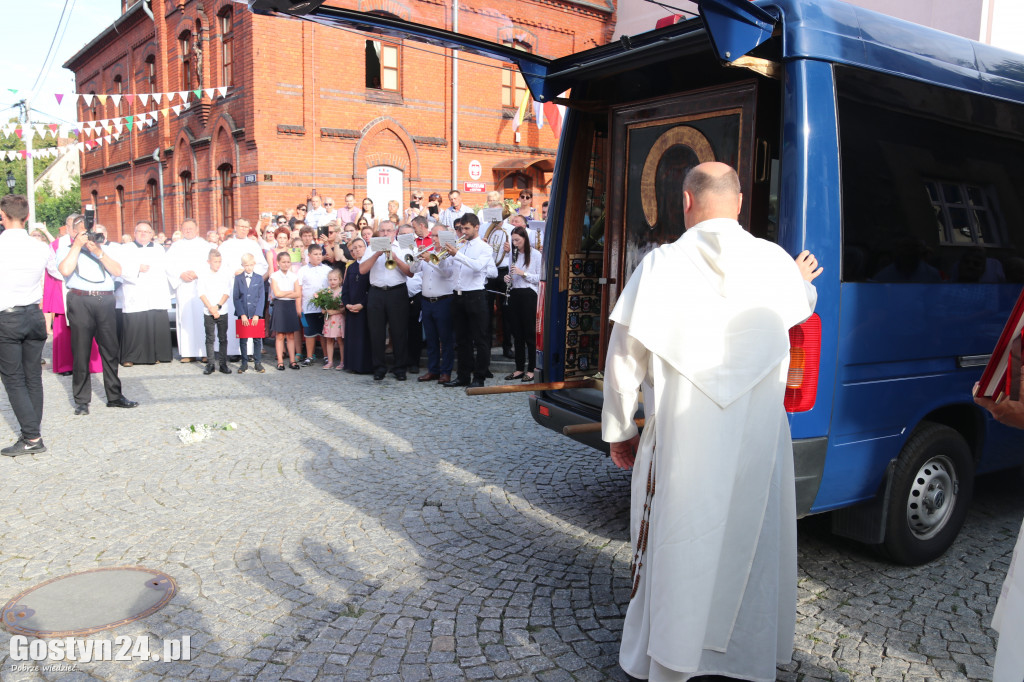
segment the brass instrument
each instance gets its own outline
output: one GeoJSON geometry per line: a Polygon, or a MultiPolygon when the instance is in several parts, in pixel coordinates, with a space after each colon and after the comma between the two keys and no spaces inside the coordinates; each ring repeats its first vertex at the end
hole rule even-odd
{"type": "MultiPolygon", "coordinates": [[[[435,264],[448,257],[452,254],[445,249],[437,258],[437,262],[436,263],[432,257],[431,262],[435,264]]],[[[455,244],[458,249],[458,245],[465,243],[468,239],[464,236],[458,239],[455,244]]]]}
{"type": "Polygon", "coordinates": [[[387,270],[391,270],[396,269],[397,265],[393,257],[392,250],[390,248],[384,251],[385,255],[386,253],[385,267],[387,270]]]}
{"type": "MultiPolygon", "coordinates": [[[[419,250],[414,254],[411,253],[404,255],[405,262],[411,265],[424,254],[434,249],[433,243],[429,245],[425,246],[419,250]]],[[[435,256],[431,256],[431,262],[435,264],[435,256]]]]}

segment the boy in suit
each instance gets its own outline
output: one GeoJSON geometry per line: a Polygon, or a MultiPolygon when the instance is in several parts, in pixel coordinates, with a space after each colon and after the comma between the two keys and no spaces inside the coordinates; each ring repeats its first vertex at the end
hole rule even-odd
{"type": "MultiPolygon", "coordinates": [[[[265,282],[262,276],[254,273],[255,261],[251,254],[245,253],[240,260],[244,271],[235,276],[232,299],[236,318],[245,326],[255,325],[264,314],[265,298],[265,282]]],[[[265,373],[261,362],[262,346],[262,338],[252,338],[252,355],[254,359],[254,368],[257,373],[265,373]]],[[[239,374],[246,372],[248,368],[248,339],[240,338],[241,365],[238,370],[239,374]]]]}

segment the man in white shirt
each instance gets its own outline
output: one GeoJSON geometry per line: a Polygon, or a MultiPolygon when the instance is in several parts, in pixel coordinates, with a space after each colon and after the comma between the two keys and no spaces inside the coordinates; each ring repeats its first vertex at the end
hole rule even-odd
{"type": "Polygon", "coordinates": [[[298,272],[298,279],[301,285],[303,309],[302,316],[303,333],[305,340],[306,355],[301,365],[309,367],[312,363],[317,339],[322,335],[324,324],[324,315],[321,309],[312,304],[311,299],[320,291],[328,287],[327,280],[329,274],[332,270],[330,266],[323,264],[323,248],[318,244],[311,244],[306,248],[308,263],[300,268],[298,272]]]}
{"type": "Polygon", "coordinates": [[[212,245],[200,236],[198,224],[194,219],[186,219],[181,224],[182,239],[174,243],[167,253],[167,279],[175,294],[176,302],[176,330],[178,350],[182,362],[191,362],[193,358],[202,357],[205,351],[203,325],[203,314],[204,308],[198,296],[197,289],[198,273],[207,266],[208,255],[212,245]]]}
{"type": "Polygon", "coordinates": [[[445,246],[453,263],[454,295],[452,310],[458,358],[457,377],[445,383],[446,387],[469,386],[482,386],[489,373],[490,347],[487,302],[484,286],[488,277],[497,277],[492,248],[480,236],[480,221],[476,215],[470,212],[461,216],[462,236],[467,240],[458,250],[452,245],[445,246]]]}
{"type": "Polygon", "coordinates": [[[134,228],[135,241],[120,247],[119,258],[122,268],[123,291],[124,295],[123,330],[121,340],[121,364],[127,368],[137,364],[153,364],[170,361],[173,357],[169,323],[167,312],[170,308],[170,291],[166,270],[166,251],[154,242],[154,229],[147,221],[140,221],[134,228]]]}
{"type": "MultiPolygon", "coordinates": [[[[247,238],[251,226],[247,220],[241,219],[235,221],[234,236],[226,238],[218,247],[222,257],[222,268],[234,275],[240,274],[243,270],[241,259],[243,253],[249,253],[254,257],[255,265],[255,272],[262,277],[266,277],[268,270],[268,263],[257,242],[247,238]]],[[[227,327],[228,341],[228,356],[239,356],[239,344],[234,324],[229,320],[227,327]]],[[[227,304],[229,315],[233,315],[233,304],[230,297],[227,304]]]]}
{"type": "Polygon", "coordinates": [[[321,224],[326,224],[327,220],[327,211],[324,207],[320,196],[316,195],[310,198],[312,207],[305,217],[304,221],[307,226],[311,227],[316,231],[321,224]]]}
{"type": "Polygon", "coordinates": [[[737,223],[742,197],[735,170],[714,161],[691,168],[683,184],[684,236],[647,254],[624,287],[610,317],[613,323],[605,369],[602,438],[610,444],[613,463],[627,469],[635,464],[631,508],[633,587],[623,626],[619,663],[627,674],[643,679],[687,679],[699,675],[726,676],[731,679],[775,680],[777,664],[791,661],[796,613],[796,519],[792,443],[783,401],[789,362],[789,329],[811,315],[817,294],[810,282],[821,272],[814,257],[805,251],[794,260],[776,244],[753,237],[737,223]],[[645,425],[640,438],[633,418],[643,388],[645,425]],[[685,291],[686,306],[667,308],[665,296],[685,291]]]}
{"type": "MultiPolygon", "coordinates": [[[[454,287],[452,274],[454,262],[451,257],[441,260],[435,265],[430,262],[431,253],[424,253],[412,264],[412,270],[420,274],[421,280],[421,320],[427,348],[427,372],[417,378],[419,382],[436,381],[443,384],[450,381],[454,360],[455,337],[451,309],[454,287]]],[[[440,229],[436,224],[430,231],[437,252],[440,229]]]]}
{"type": "Polygon", "coordinates": [[[390,221],[381,221],[378,231],[379,236],[391,241],[390,261],[395,265],[392,269],[387,267],[388,257],[384,251],[367,251],[359,264],[360,274],[370,274],[370,289],[368,293],[367,311],[372,363],[374,367],[374,380],[382,381],[388,372],[385,355],[386,332],[389,328],[394,358],[393,374],[398,381],[406,381],[406,367],[408,332],[408,294],[406,278],[413,275],[404,258],[406,253],[395,240],[396,226],[390,221]]]}
{"type": "Polygon", "coordinates": [[[47,452],[40,433],[43,403],[42,368],[41,363],[42,353],[47,337],[46,323],[40,304],[43,295],[42,282],[44,272],[61,279],[52,249],[27,234],[23,224],[28,216],[28,203],[25,196],[10,194],[0,197],[0,216],[6,229],[0,235],[0,376],[21,432],[16,443],[0,451],[5,457],[47,452]]]}
{"type": "Polygon", "coordinates": [[[460,218],[468,212],[468,208],[463,205],[461,198],[461,193],[454,189],[449,192],[448,196],[450,203],[450,207],[443,210],[440,215],[438,222],[450,229],[452,229],[457,218],[460,218]]]}

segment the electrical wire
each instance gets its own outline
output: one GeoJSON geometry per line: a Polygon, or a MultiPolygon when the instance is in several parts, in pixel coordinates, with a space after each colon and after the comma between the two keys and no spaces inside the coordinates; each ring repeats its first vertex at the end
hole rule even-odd
{"type": "Polygon", "coordinates": [[[40,72],[32,88],[32,95],[33,100],[37,94],[39,89],[52,68],[55,57],[59,51],[68,28],[74,8],[76,0],[65,0],[64,8],[61,15],[47,54],[40,72]],[[65,10],[67,13],[67,18],[62,27],[61,22],[65,17],[65,10]],[[70,1],[70,8],[67,6],[70,1]]]}
{"type": "Polygon", "coordinates": [[[644,1],[658,6],[664,9],[695,17],[700,15],[695,11],[687,10],[655,0],[642,0],[644,1]]]}

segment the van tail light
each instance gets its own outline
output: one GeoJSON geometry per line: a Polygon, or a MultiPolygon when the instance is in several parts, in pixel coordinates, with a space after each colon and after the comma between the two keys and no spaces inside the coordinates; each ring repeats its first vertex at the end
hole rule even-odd
{"type": "Polygon", "coordinates": [[[786,386],[784,405],[787,412],[807,412],[815,405],[820,362],[821,338],[821,320],[817,314],[813,314],[807,320],[789,329],[790,343],[790,362],[786,386]]]}
{"type": "Polygon", "coordinates": [[[539,351],[543,351],[543,324],[545,305],[545,281],[540,281],[539,286],[538,299],[535,329],[535,346],[539,351]]]}

